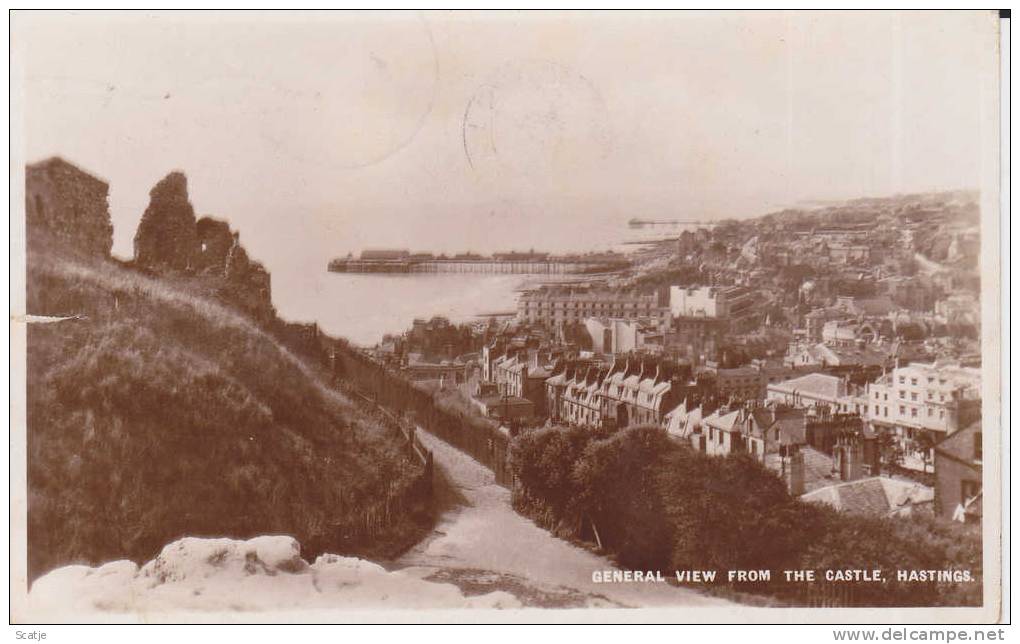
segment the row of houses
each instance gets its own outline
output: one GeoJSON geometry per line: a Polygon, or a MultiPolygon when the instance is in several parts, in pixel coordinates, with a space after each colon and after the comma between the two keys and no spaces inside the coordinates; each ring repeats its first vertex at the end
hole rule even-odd
{"type": "Polygon", "coordinates": [[[690,366],[647,355],[630,354],[602,360],[593,355],[580,360],[576,353],[521,346],[492,346],[483,351],[482,371],[489,381],[480,386],[478,400],[488,414],[510,417],[547,417],[553,423],[586,427],[603,432],[634,425],[660,425],[675,439],[689,441],[694,448],[713,457],[745,452],[780,474],[792,493],[842,509],[878,514],[905,514],[922,507],[961,521],[980,517],[980,387],[980,371],[951,362],[911,363],[888,371],[864,385],[854,385],[846,375],[761,362],[731,370],[708,367],[696,379],[690,366]],[[936,484],[934,488],[881,473],[879,438],[890,437],[903,448],[926,451],[925,460],[934,463],[936,484]]]}
{"type": "Polygon", "coordinates": [[[544,416],[546,407],[546,380],[551,376],[551,365],[565,355],[572,355],[573,351],[568,347],[551,348],[549,344],[530,339],[519,342],[499,340],[482,348],[480,382],[474,393],[475,400],[484,400],[484,413],[491,416],[504,417],[525,421],[544,416]]]}
{"type": "Polygon", "coordinates": [[[690,367],[651,357],[634,355],[621,357],[606,365],[594,360],[566,361],[558,365],[545,383],[549,418],[554,422],[603,430],[621,428],[639,424],[660,425],[669,409],[681,397],[699,388],[699,384],[690,380],[690,367]]]}
{"type": "Polygon", "coordinates": [[[864,429],[859,416],[851,414],[831,416],[825,411],[771,402],[758,405],[723,406],[710,411],[706,406],[682,404],[667,415],[666,432],[676,440],[690,443],[693,448],[711,456],[742,454],[751,456],[776,473],[785,483],[789,492],[809,502],[822,503],[853,513],[886,516],[930,510],[933,495],[930,488],[913,481],[882,476],[878,436],[864,429]]]}
{"type": "Polygon", "coordinates": [[[694,372],[689,364],[645,354],[615,353],[601,359],[593,355],[581,361],[573,348],[535,342],[510,343],[499,341],[483,348],[481,355],[481,380],[494,386],[490,393],[531,402],[527,416],[600,429],[638,424],[662,424],[666,414],[687,397],[712,398],[725,402],[774,403],[796,408],[822,409],[828,414],[856,414],[874,430],[893,435],[903,447],[927,449],[980,417],[980,370],[948,361],[914,362],[889,370],[878,364],[790,365],[761,360],[742,367],[726,369],[710,363],[694,372]],[[862,376],[853,384],[850,376],[862,376]]]}
{"type": "Polygon", "coordinates": [[[719,456],[737,453],[748,453],[763,462],[791,447],[808,445],[822,453],[831,454],[842,436],[848,434],[860,434],[865,430],[860,417],[854,414],[834,414],[823,408],[798,406],[772,401],[764,403],[743,403],[735,405],[716,405],[711,402],[693,402],[686,400],[666,414],[664,426],[668,434],[676,439],[689,441],[694,448],[709,455],[719,456]]]}
{"type": "MultiPolygon", "coordinates": [[[[810,374],[769,386],[766,404],[781,408],[789,407],[806,410],[805,443],[824,454],[837,447],[840,436],[857,435],[866,446],[868,468],[865,473],[878,474],[874,439],[885,437],[911,454],[933,464],[936,488],[930,495],[935,511],[947,518],[968,522],[980,517],[982,438],[980,415],[980,371],[957,364],[936,361],[932,363],[913,363],[895,369],[861,388],[855,388],[844,378],[822,373],[810,374]],[[860,429],[848,432],[848,422],[858,423],[860,429]]],[[[742,443],[734,440],[735,436],[746,436],[748,432],[738,433],[740,413],[714,414],[704,419],[682,408],[670,413],[669,432],[679,436],[692,433],[687,425],[703,427],[706,453],[723,454],[742,449],[755,455],[757,448],[744,438],[742,443]]],[[[880,493],[904,487],[884,480],[870,483],[871,497],[878,498],[880,493]]],[[[827,503],[837,498],[828,492],[816,496],[827,503]]],[[[844,481],[861,478],[862,471],[855,476],[844,477],[844,481]]],[[[844,496],[852,494],[854,487],[843,489],[844,496]]],[[[926,494],[914,494],[911,499],[927,498],[926,494]]],[[[790,432],[787,437],[793,442],[798,433],[790,432]]]]}
{"type": "Polygon", "coordinates": [[[673,327],[668,335],[647,320],[591,317],[584,322],[602,359],[562,360],[543,371],[546,412],[552,422],[610,431],[630,425],[659,425],[674,437],[711,456],[746,453],[780,474],[790,490],[807,501],[827,504],[841,510],[884,516],[934,511],[951,519],[971,521],[981,517],[981,484],[980,371],[948,360],[914,361],[910,342],[888,339],[888,325],[897,330],[889,297],[842,298],[828,315],[818,316],[817,342],[797,342],[782,363],[763,360],[728,369],[706,361],[694,378],[690,365],[663,369],[663,356],[650,357],[657,347],[674,340],[682,324],[692,325],[693,335],[723,338],[730,330],[728,303],[747,294],[728,290],[674,289],[670,311],[673,327]],[[891,436],[893,443],[917,456],[934,463],[935,486],[922,484],[917,477],[883,472],[882,457],[891,436]],[[635,351],[645,352],[645,357],[624,354],[635,351]]]}

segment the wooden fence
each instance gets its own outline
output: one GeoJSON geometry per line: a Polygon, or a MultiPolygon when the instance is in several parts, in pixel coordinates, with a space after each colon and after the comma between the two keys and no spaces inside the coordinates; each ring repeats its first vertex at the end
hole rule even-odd
{"type": "MultiPolygon", "coordinates": [[[[492,471],[498,484],[511,488],[512,476],[508,465],[509,435],[504,431],[466,413],[442,407],[431,393],[418,388],[402,376],[375,362],[353,349],[337,351],[333,363],[338,385],[353,396],[384,410],[403,427],[420,427],[467,454],[492,471]]],[[[428,451],[414,439],[414,443],[424,453],[428,451]]]]}
{"type": "Polygon", "coordinates": [[[376,413],[384,423],[398,432],[403,437],[408,456],[417,461],[423,466],[430,479],[433,471],[433,453],[418,439],[416,426],[405,418],[400,417],[378,403],[375,399],[354,387],[350,386],[344,386],[340,388],[360,405],[368,411],[376,413]]]}

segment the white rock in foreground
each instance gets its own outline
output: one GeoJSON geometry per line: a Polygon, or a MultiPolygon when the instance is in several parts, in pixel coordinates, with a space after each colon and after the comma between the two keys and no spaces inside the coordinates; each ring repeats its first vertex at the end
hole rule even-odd
{"type": "Polygon", "coordinates": [[[466,598],[455,585],[424,581],[407,570],[390,572],[375,563],[356,558],[325,554],[310,565],[301,558],[299,542],[287,536],[264,536],[248,540],[185,538],[167,545],[157,557],[140,568],[131,561],[115,561],[96,568],[79,565],[58,568],[33,582],[29,595],[29,611],[35,615],[48,615],[59,621],[75,620],[103,614],[131,614],[142,620],[145,616],[198,611],[323,611],[373,609],[454,608],[518,608],[522,604],[512,595],[501,591],[466,598]]]}

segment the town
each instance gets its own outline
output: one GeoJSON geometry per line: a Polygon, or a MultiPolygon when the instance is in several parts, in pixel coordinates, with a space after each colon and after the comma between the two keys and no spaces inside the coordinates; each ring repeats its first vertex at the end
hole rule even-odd
{"type": "MultiPolygon", "coordinates": [[[[764,577],[730,580],[708,589],[694,579],[674,582],[745,603],[749,596],[804,606],[968,605],[981,598],[982,437],[975,195],[956,193],[864,200],[808,212],[791,211],[689,231],[633,251],[618,270],[543,279],[519,292],[515,310],[457,324],[444,317],[416,320],[408,331],[367,348],[324,332],[317,322],[288,321],[276,311],[271,273],[249,254],[228,220],[194,214],[185,173],[172,171],[154,186],[136,232],[132,260],[112,257],[106,182],[57,156],[26,167],[26,217],[33,309],[65,321],[69,305],[110,323],[75,323],[82,332],[112,332],[126,315],[141,316],[155,331],[129,335],[140,347],[115,352],[159,363],[163,354],[145,346],[146,339],[183,337],[249,382],[277,408],[228,423],[246,436],[242,450],[257,437],[302,454],[276,481],[306,480],[365,450],[335,448],[351,418],[388,446],[369,473],[400,472],[400,483],[359,501],[334,482],[352,473],[337,468],[313,488],[335,490],[335,503],[301,501],[318,519],[287,528],[315,546],[357,551],[403,551],[442,518],[499,534],[510,521],[539,543],[564,540],[592,551],[618,570],[816,570],[817,582],[764,577]],[[489,485],[481,522],[439,505],[444,491],[479,478],[489,485]],[[825,570],[883,570],[882,583],[850,585],[824,577],[825,570]],[[964,580],[951,586],[895,578],[896,570],[943,570],[964,580]],[[100,280],[101,288],[84,296],[69,286],[41,288],[63,277],[53,270],[100,280]],[[289,445],[288,422],[318,436],[315,449],[289,445]],[[315,400],[333,400],[343,415],[308,413],[315,400]],[[196,311],[218,320],[212,331],[194,332],[196,311]],[[246,337],[210,341],[223,328],[241,329],[246,337]],[[279,356],[279,376],[267,375],[267,356],[279,356]],[[235,369],[233,360],[259,361],[235,369]],[[319,532],[326,520],[339,527],[319,532]]],[[[82,541],[34,549],[32,571],[42,571],[94,547],[82,541]]],[[[34,439],[67,451],[79,448],[64,435],[93,426],[58,414],[58,429],[34,439]]],[[[120,366],[130,379],[191,376],[187,364],[179,370],[120,366]]],[[[230,490],[241,475],[222,476],[222,459],[208,461],[210,490],[230,490]]],[[[157,544],[187,528],[174,528],[179,511],[152,524],[157,544]]],[[[32,526],[60,525],[50,504],[32,515],[32,526]]],[[[195,394],[213,417],[250,397],[212,403],[195,394]]],[[[53,344],[68,340],[51,325],[41,325],[33,335],[53,344]]],[[[33,387],[36,414],[50,408],[38,392],[76,387],[33,387]]],[[[105,473],[113,466],[97,459],[89,471],[105,473]]],[[[219,530],[220,515],[209,514],[210,530],[219,530]]],[[[59,467],[76,468],[71,456],[59,459],[59,467]]],[[[185,425],[208,416],[189,412],[185,425]]],[[[442,574],[462,574],[443,561],[442,574]]],[[[229,440],[228,431],[201,434],[229,440]]],[[[159,389],[172,397],[180,386],[159,389]]]]}
{"type": "Polygon", "coordinates": [[[181,12],[11,12],[11,36],[11,623],[629,622],[681,623],[992,622],[1008,617],[1002,484],[1009,465],[1008,365],[1003,343],[1004,212],[1009,11],[423,11],[181,12]]]}
{"type": "Polygon", "coordinates": [[[657,242],[628,268],[581,282],[546,284],[519,294],[516,315],[457,325],[442,317],[417,320],[406,334],[387,337],[369,352],[373,359],[397,369],[419,385],[448,390],[463,407],[499,423],[511,436],[535,427],[582,427],[601,437],[633,425],[653,425],[708,456],[747,453],[781,476],[790,494],[846,512],[882,517],[929,512],[957,522],[981,522],[981,414],[978,208],[975,193],[953,192],[859,200],[807,210],[790,209],[747,221],[732,220],[681,232],[675,239],[657,242]]]}

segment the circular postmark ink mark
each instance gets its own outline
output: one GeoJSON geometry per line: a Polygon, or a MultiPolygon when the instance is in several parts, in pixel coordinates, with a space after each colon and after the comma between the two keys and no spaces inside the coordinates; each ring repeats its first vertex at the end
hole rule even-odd
{"type": "Polygon", "coordinates": [[[555,174],[600,161],[609,154],[612,139],[608,114],[602,95],[591,81],[566,65],[546,60],[514,61],[498,69],[491,78],[477,89],[465,107],[462,124],[462,142],[466,162],[476,172],[495,171],[537,176],[555,174]]]}

